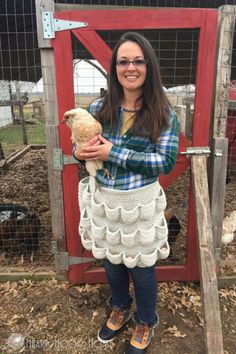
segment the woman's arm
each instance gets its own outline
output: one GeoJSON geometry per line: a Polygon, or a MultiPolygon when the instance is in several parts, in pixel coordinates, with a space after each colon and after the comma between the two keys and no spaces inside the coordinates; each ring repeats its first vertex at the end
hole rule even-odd
{"type": "Polygon", "coordinates": [[[150,177],[157,176],[161,174],[168,174],[173,169],[178,153],[178,121],[176,113],[173,110],[170,121],[170,127],[164,130],[161,134],[155,146],[156,148],[156,152],[137,152],[112,143],[101,136],[97,136],[102,144],[98,146],[96,144],[85,147],[80,155],[82,159],[89,160],[95,160],[97,159],[110,162],[125,169],[125,170],[135,172],[146,175],[150,177]]]}
{"type": "Polygon", "coordinates": [[[109,161],[128,170],[146,175],[150,177],[154,176],[158,176],[161,174],[168,174],[173,168],[177,157],[178,151],[178,121],[177,116],[175,112],[173,112],[171,118],[171,126],[161,133],[156,144],[156,152],[147,153],[143,152],[138,152],[129,149],[123,148],[117,145],[113,145],[111,149],[109,154],[108,161],[109,161]]]}

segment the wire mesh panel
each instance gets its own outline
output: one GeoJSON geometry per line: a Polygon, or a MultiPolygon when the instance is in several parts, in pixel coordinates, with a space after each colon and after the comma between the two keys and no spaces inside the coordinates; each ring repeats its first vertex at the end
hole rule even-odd
{"type": "Polygon", "coordinates": [[[0,212],[0,263],[4,270],[7,270],[6,266],[20,266],[19,269],[24,270],[29,266],[33,266],[42,267],[51,265],[52,259],[50,253],[51,223],[50,219],[48,182],[47,171],[47,159],[45,147],[41,149],[30,149],[16,159],[9,161],[1,172],[0,195],[1,193],[0,212]]]}
{"type": "Polygon", "coordinates": [[[0,271],[4,272],[36,270],[51,266],[54,261],[50,250],[51,236],[50,200],[49,196],[47,159],[45,135],[45,121],[43,97],[43,86],[40,80],[41,74],[40,54],[37,43],[36,21],[35,14],[35,1],[4,1],[0,2],[0,147],[0,271]]]}
{"type": "Polygon", "coordinates": [[[236,40],[235,25],[236,13],[235,6],[231,14],[232,17],[227,18],[227,12],[225,13],[226,19],[226,26],[222,35],[224,35],[226,39],[220,49],[219,55],[223,59],[219,68],[224,69],[227,65],[231,65],[231,68],[229,69],[230,75],[227,75],[227,82],[229,86],[228,101],[228,107],[219,119],[219,126],[222,127],[222,131],[225,137],[228,138],[228,150],[227,169],[225,193],[224,216],[222,235],[221,262],[220,274],[223,276],[232,276],[236,274],[236,269],[234,260],[235,258],[236,240],[235,236],[236,230],[236,87],[235,82],[236,76],[235,72],[236,66],[235,62],[236,60],[236,40]],[[225,56],[222,56],[223,53],[229,53],[228,61],[225,56]],[[231,23],[229,20],[230,18],[234,20],[231,23]]]}
{"type": "Polygon", "coordinates": [[[234,5],[236,0],[177,0],[70,0],[70,2],[67,0],[56,0],[55,3],[67,4],[67,3],[83,5],[87,5],[94,6],[98,5],[109,6],[132,6],[155,7],[182,7],[203,8],[216,8],[224,4],[234,5]]]}
{"type": "Polygon", "coordinates": [[[236,34],[234,28],[234,33],[232,51],[231,75],[230,81],[230,85],[228,101],[228,112],[227,117],[225,117],[227,121],[226,126],[226,136],[229,140],[228,141],[228,178],[235,179],[236,177],[236,76],[234,71],[236,68],[236,34]]]}
{"type": "Polygon", "coordinates": [[[230,103],[229,105],[227,121],[227,128],[226,135],[229,140],[228,143],[229,143],[228,150],[228,181],[230,181],[235,176],[236,172],[236,112],[233,106],[234,105],[230,103]]]}
{"type": "Polygon", "coordinates": [[[107,88],[107,74],[97,61],[91,60],[74,60],[74,66],[73,64],[74,72],[74,83],[75,101],[75,105],[85,109],[87,109],[92,101],[96,98],[105,93],[107,88]]]}

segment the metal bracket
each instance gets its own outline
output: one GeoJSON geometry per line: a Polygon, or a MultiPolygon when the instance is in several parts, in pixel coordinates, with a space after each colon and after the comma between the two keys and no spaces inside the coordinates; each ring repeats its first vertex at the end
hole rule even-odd
{"type": "Polygon", "coordinates": [[[43,29],[44,39],[53,38],[55,38],[55,32],[59,31],[72,29],[84,27],[88,26],[88,22],[70,21],[66,20],[54,19],[53,14],[53,12],[47,12],[43,11],[42,13],[43,25],[43,29]]]}
{"type": "Polygon", "coordinates": [[[68,252],[58,252],[57,245],[57,241],[52,241],[52,252],[57,260],[60,266],[60,270],[64,271],[68,271],[70,266],[73,265],[77,265],[90,262],[95,262],[96,260],[95,258],[83,257],[78,257],[70,256],[69,257],[68,252]]]}
{"type": "Polygon", "coordinates": [[[54,148],[53,151],[53,164],[54,170],[62,171],[64,169],[64,165],[72,164],[76,164],[80,163],[73,157],[75,156],[69,155],[64,155],[63,150],[61,149],[54,148]]]}

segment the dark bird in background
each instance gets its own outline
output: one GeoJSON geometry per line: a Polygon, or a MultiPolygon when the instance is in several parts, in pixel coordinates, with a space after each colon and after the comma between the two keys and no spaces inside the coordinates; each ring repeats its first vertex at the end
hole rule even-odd
{"type": "Polygon", "coordinates": [[[231,181],[231,176],[229,170],[227,170],[226,177],[226,184],[229,184],[231,181]]]}
{"type": "Polygon", "coordinates": [[[168,240],[170,247],[175,243],[177,236],[180,233],[181,229],[181,225],[178,219],[173,213],[171,210],[166,210],[165,213],[165,217],[167,222],[168,230],[168,240]]]}
{"type": "Polygon", "coordinates": [[[36,214],[29,212],[27,208],[22,206],[16,205],[0,205],[0,251],[4,252],[8,255],[22,255],[31,254],[31,258],[33,253],[33,252],[38,250],[39,246],[39,241],[40,223],[39,219],[36,214]]]}

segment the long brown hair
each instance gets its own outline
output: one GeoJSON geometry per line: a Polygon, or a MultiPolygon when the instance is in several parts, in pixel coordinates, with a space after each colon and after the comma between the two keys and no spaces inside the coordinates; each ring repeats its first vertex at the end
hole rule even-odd
{"type": "Polygon", "coordinates": [[[137,110],[134,121],[131,128],[132,135],[149,136],[153,143],[156,141],[163,127],[168,127],[168,118],[170,114],[170,104],[166,95],[163,89],[158,62],[156,57],[155,52],[150,43],[144,36],[136,32],[126,32],[117,43],[113,51],[111,62],[110,73],[108,83],[108,91],[105,97],[101,109],[96,118],[102,123],[110,123],[111,130],[118,124],[119,116],[118,111],[124,96],[123,88],[117,78],[116,67],[117,53],[120,46],[127,41],[131,41],[137,43],[143,51],[144,57],[147,61],[147,73],[145,81],[143,85],[143,91],[141,97],[138,98],[136,102],[141,98],[142,104],[141,109],[137,110]]]}

